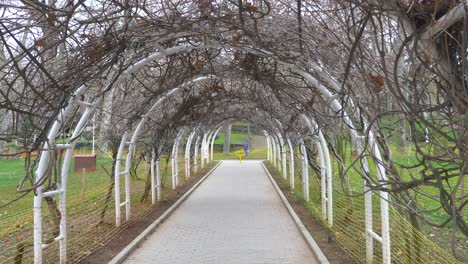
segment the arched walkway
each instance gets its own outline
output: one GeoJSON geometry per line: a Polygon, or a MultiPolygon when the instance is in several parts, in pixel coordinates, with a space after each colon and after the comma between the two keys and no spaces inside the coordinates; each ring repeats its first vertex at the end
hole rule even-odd
{"type": "Polygon", "coordinates": [[[224,161],[165,222],[135,251],[128,257],[125,263],[319,263],[285,208],[263,168],[260,161],[224,161]]]}

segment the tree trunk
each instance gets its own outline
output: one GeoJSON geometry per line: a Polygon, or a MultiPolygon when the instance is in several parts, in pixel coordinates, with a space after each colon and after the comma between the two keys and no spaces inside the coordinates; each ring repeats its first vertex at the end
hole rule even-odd
{"type": "Polygon", "coordinates": [[[113,115],[113,101],[114,93],[115,89],[112,89],[109,96],[105,96],[103,100],[102,109],[98,115],[97,120],[102,120],[98,124],[97,130],[98,132],[98,138],[97,142],[99,142],[99,146],[103,152],[106,152],[107,150],[110,139],[109,139],[111,132],[113,115]]]}
{"type": "Polygon", "coordinates": [[[229,125],[225,127],[224,143],[223,148],[223,153],[224,155],[228,155],[230,152],[231,133],[231,131],[232,126],[230,123],[229,125]]]}
{"type": "Polygon", "coordinates": [[[115,147],[113,148],[112,149],[112,158],[113,160],[111,170],[110,174],[103,166],[103,168],[110,177],[110,181],[107,192],[105,198],[104,206],[103,207],[100,214],[100,219],[97,225],[99,225],[103,223],[105,218],[106,212],[109,208],[115,183],[114,178],[114,174],[116,161],[117,155],[117,148],[115,147]]]}
{"type": "Polygon", "coordinates": [[[145,186],[144,191],[140,199],[141,204],[142,203],[144,202],[148,199],[151,189],[151,165],[147,172],[145,183],[145,186]]]}

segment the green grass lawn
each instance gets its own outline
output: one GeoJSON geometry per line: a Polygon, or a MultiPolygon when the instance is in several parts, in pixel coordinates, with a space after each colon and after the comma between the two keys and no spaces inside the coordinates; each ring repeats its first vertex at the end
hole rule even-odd
{"type": "Polygon", "coordinates": [[[17,184],[19,179],[24,175],[24,160],[22,159],[13,159],[11,160],[0,160],[0,187],[6,185],[17,184]]]}
{"type": "MultiPolygon", "coordinates": [[[[85,201],[90,202],[106,193],[112,179],[106,172],[112,173],[112,159],[108,158],[97,158],[96,172],[86,172],[84,175],[80,172],[74,172],[74,162],[71,163],[67,187],[67,199],[72,208],[74,202],[70,203],[71,200],[75,200],[80,203],[79,199],[84,192],[87,196],[85,201]]],[[[5,204],[21,194],[16,191],[17,185],[24,175],[24,159],[0,160],[0,204],[5,204]]],[[[12,227],[16,225],[22,225],[25,223],[31,224],[33,199],[33,193],[29,193],[24,197],[16,201],[9,205],[0,208],[0,236],[12,227]]],[[[143,161],[139,165],[137,172],[138,178],[131,178],[132,182],[140,182],[144,183],[150,166],[143,161]]],[[[170,185],[171,166],[170,162],[166,163],[166,159],[161,159],[161,174],[166,185],[170,185]]],[[[184,175],[184,159],[179,157],[179,170],[181,175],[184,175]]],[[[122,194],[124,189],[124,179],[122,176],[121,180],[122,194]]],[[[30,184],[25,184],[25,188],[30,186],[30,184]]]]}
{"type": "Polygon", "coordinates": [[[226,155],[225,155],[221,152],[215,152],[214,154],[214,158],[215,160],[232,159],[239,159],[239,155],[242,155],[242,159],[266,159],[267,157],[267,149],[257,149],[253,150],[249,153],[249,157],[246,158],[243,149],[239,149],[233,151],[226,155]]]}
{"type": "MultiPolygon", "coordinates": [[[[243,144],[247,139],[248,141],[248,136],[247,134],[239,133],[231,133],[231,144],[243,144]]],[[[224,142],[225,133],[223,132],[219,132],[216,139],[214,143],[217,144],[223,144],[224,142]]]]}

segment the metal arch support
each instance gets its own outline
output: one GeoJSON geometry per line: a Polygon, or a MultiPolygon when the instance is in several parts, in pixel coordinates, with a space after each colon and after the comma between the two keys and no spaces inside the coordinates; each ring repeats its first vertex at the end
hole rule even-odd
{"type": "Polygon", "coordinates": [[[205,157],[206,161],[207,166],[210,162],[210,144],[212,138],[214,134],[214,131],[212,130],[210,130],[210,133],[209,133],[205,143],[205,157]]]}
{"type": "Polygon", "coordinates": [[[287,179],[287,165],[286,154],[285,143],[281,134],[281,133],[278,132],[276,133],[280,143],[281,162],[282,163],[281,168],[282,166],[282,174],[284,179],[287,179]]]}
{"type": "Polygon", "coordinates": [[[211,131],[207,131],[206,134],[203,135],[203,138],[200,149],[201,166],[202,169],[205,168],[206,160],[206,143],[208,140],[211,131]]]}
{"type": "MultiPolygon", "coordinates": [[[[388,192],[383,191],[379,191],[380,199],[380,206],[382,233],[380,237],[382,238],[382,243],[383,259],[384,263],[391,263],[390,233],[389,216],[389,210],[388,205],[389,197],[388,192]]],[[[376,167],[377,167],[378,177],[379,180],[386,180],[385,169],[380,161],[381,161],[381,158],[377,158],[376,167]]],[[[377,152],[380,156],[380,152],[374,138],[369,136],[369,143],[373,151],[375,156],[377,156],[377,152]]],[[[368,225],[368,233],[373,237],[375,233],[372,229],[372,225],[368,225]]],[[[366,203],[372,204],[372,197],[365,196],[366,203]]],[[[386,184],[383,184],[384,189],[385,188],[386,184]]],[[[367,193],[372,193],[371,191],[367,193]]],[[[372,212],[372,210],[369,211],[372,212]]]]}
{"type": "Polygon", "coordinates": [[[278,135],[275,135],[273,136],[276,142],[275,141],[276,145],[277,159],[276,163],[277,161],[278,170],[281,170],[282,165],[281,160],[282,156],[281,155],[281,143],[280,143],[278,135]]]}
{"type": "Polygon", "coordinates": [[[185,156],[184,154],[185,160],[185,177],[187,180],[190,176],[191,170],[191,165],[190,154],[193,137],[195,136],[197,128],[196,128],[192,130],[192,131],[189,135],[185,148],[185,156]]]}
{"type": "Polygon", "coordinates": [[[158,201],[161,200],[161,174],[160,161],[159,154],[161,153],[162,149],[162,147],[160,147],[157,160],[156,161],[156,181],[157,199],[158,201]]]}
{"type": "MultiPolygon", "coordinates": [[[[372,194],[371,190],[366,181],[364,181],[364,186],[365,212],[366,246],[366,263],[373,263],[373,246],[374,234],[377,235],[373,231],[373,221],[372,198],[372,194]]],[[[370,175],[370,171],[367,159],[365,157],[362,161],[363,168],[365,175],[370,175]]],[[[361,153],[364,151],[361,141],[356,140],[356,147],[358,152],[361,153]]]]}
{"type": "Polygon", "coordinates": [[[270,138],[269,140],[268,135],[265,130],[262,130],[263,136],[265,136],[265,141],[267,145],[267,161],[270,161],[270,138]]]}
{"type": "Polygon", "coordinates": [[[265,131],[267,130],[262,130],[263,133],[265,137],[267,146],[267,159],[270,163],[271,161],[271,157],[270,159],[271,153],[271,145],[270,138],[267,132],[265,131]]]}
{"type": "Polygon", "coordinates": [[[272,145],[270,136],[267,135],[266,137],[267,147],[267,159],[270,163],[272,160],[272,145]]]}
{"type": "Polygon", "coordinates": [[[172,185],[172,189],[175,189],[178,184],[178,154],[179,142],[183,134],[184,130],[185,129],[181,129],[177,134],[176,138],[175,138],[172,150],[171,157],[172,158],[171,163],[172,185]]]}
{"type": "Polygon", "coordinates": [[[275,151],[276,153],[276,148],[274,140],[272,136],[270,135],[268,135],[268,136],[270,143],[270,149],[271,147],[270,154],[270,161],[275,168],[276,166],[275,162],[276,156],[275,151]]]}
{"type": "MultiPolygon", "coordinates": [[[[287,178],[287,168],[286,147],[285,142],[283,139],[283,137],[278,128],[276,129],[275,129],[278,140],[279,145],[280,149],[279,147],[278,157],[279,155],[281,158],[281,165],[283,178],[286,180],[287,178]],[[281,152],[281,156],[280,155],[281,152]]],[[[277,123],[278,127],[282,129],[283,125],[282,124],[279,120],[275,118],[274,121],[277,123]]]]}
{"type": "Polygon", "coordinates": [[[209,132],[207,132],[205,131],[203,135],[202,140],[200,146],[200,156],[201,168],[202,170],[205,166],[205,146],[208,135],[209,132]]]}
{"type": "Polygon", "coordinates": [[[301,172],[302,178],[302,183],[303,197],[307,202],[310,200],[309,187],[308,163],[307,151],[303,140],[301,138],[300,142],[301,160],[302,169],[301,172]]]}
{"type": "Polygon", "coordinates": [[[289,157],[290,181],[290,186],[292,191],[294,191],[295,180],[294,163],[294,149],[291,141],[289,137],[286,138],[288,144],[289,150],[289,157]]]}
{"type": "Polygon", "coordinates": [[[272,155],[273,160],[273,164],[276,169],[278,165],[277,162],[277,149],[275,137],[273,135],[271,136],[270,136],[272,144],[273,156],[272,155]]]}
{"type": "Polygon", "coordinates": [[[323,219],[327,219],[327,210],[329,210],[332,208],[327,208],[327,195],[326,191],[327,189],[326,168],[322,146],[320,142],[316,141],[316,146],[318,150],[318,152],[320,163],[321,184],[321,189],[320,187],[321,193],[321,199],[322,213],[322,217],[323,219]]]}
{"type": "Polygon", "coordinates": [[[208,165],[209,163],[209,143],[213,134],[213,131],[211,130],[210,129],[207,135],[207,136],[203,145],[203,159],[205,160],[205,164],[208,165]]]}
{"type": "MultiPolygon", "coordinates": [[[[126,132],[123,137],[118,151],[116,163],[115,168],[114,179],[115,183],[114,190],[115,188],[116,214],[116,226],[119,227],[121,223],[121,214],[120,207],[125,206],[125,216],[126,221],[129,221],[131,217],[131,203],[130,199],[131,195],[130,174],[132,160],[134,153],[136,149],[136,143],[144,125],[145,125],[148,115],[143,115],[134,132],[129,143],[126,140],[128,135],[126,132]],[[125,202],[120,203],[120,176],[125,176],[125,202]],[[121,161],[125,147],[128,143],[128,151],[127,156],[125,162],[125,170],[122,172],[120,172],[120,167],[121,161]]],[[[148,112],[148,113],[152,111],[168,96],[177,90],[179,88],[175,88],[168,93],[157,101],[148,112]]]]}
{"type": "Polygon", "coordinates": [[[203,137],[201,143],[200,151],[201,161],[201,169],[203,169],[205,164],[205,146],[208,134],[207,132],[204,132],[203,137]]]}
{"type": "Polygon", "coordinates": [[[194,150],[194,158],[193,156],[194,162],[193,160],[194,164],[194,173],[197,173],[198,169],[198,155],[199,149],[200,135],[198,135],[195,143],[194,150]]]}
{"type": "Polygon", "coordinates": [[[317,146],[320,161],[321,171],[321,191],[322,213],[322,217],[328,221],[329,226],[333,226],[333,196],[332,189],[333,185],[332,180],[332,167],[328,148],[327,143],[321,131],[316,123],[312,119],[312,121],[305,115],[301,113],[301,116],[309,130],[311,134],[317,132],[318,136],[318,140],[315,140],[316,148],[317,146]]]}
{"type": "Polygon", "coordinates": [[[272,165],[276,168],[276,166],[275,162],[276,156],[275,151],[276,153],[276,148],[274,140],[272,136],[270,135],[268,135],[268,138],[270,142],[270,161],[272,165]]]}
{"type": "Polygon", "coordinates": [[[276,156],[277,150],[277,145],[275,141],[274,133],[273,132],[273,136],[270,136],[268,132],[265,130],[263,130],[263,134],[265,135],[267,146],[267,160],[272,163],[272,164],[276,169],[277,165],[277,160],[276,156]]]}
{"type": "Polygon", "coordinates": [[[59,209],[61,216],[59,226],[59,236],[53,240],[59,242],[59,251],[60,263],[66,263],[67,241],[67,232],[66,197],[68,173],[75,145],[74,139],[80,135],[86,124],[90,119],[101,99],[97,99],[91,104],[85,103],[86,109],[75,128],[69,143],[65,144],[56,144],[55,140],[59,131],[63,124],[63,120],[68,116],[72,108],[81,103],[76,98],[86,91],[88,87],[82,86],[76,90],[76,91],[70,99],[69,104],[65,109],[61,110],[50,130],[47,137],[48,141],[44,143],[44,149],[41,153],[38,167],[35,173],[35,183],[40,185],[36,189],[35,195],[33,199],[34,229],[33,233],[34,237],[33,248],[34,246],[34,263],[42,263],[42,250],[50,244],[43,244],[42,239],[42,198],[59,195],[59,209]],[[57,186],[56,190],[45,192],[42,185],[43,180],[50,166],[50,152],[58,148],[66,149],[60,177],[61,181],[57,186]]]}
{"type": "Polygon", "coordinates": [[[271,153],[271,144],[269,136],[265,133],[267,132],[264,132],[267,146],[267,160],[270,161],[271,161],[270,157],[271,153]]]}
{"type": "Polygon", "coordinates": [[[181,143],[183,134],[182,134],[179,139],[177,143],[176,150],[176,160],[177,162],[175,163],[176,169],[176,184],[178,187],[179,183],[179,161],[178,163],[179,159],[179,155],[180,143],[181,143]]]}
{"type": "Polygon", "coordinates": [[[190,176],[191,170],[190,151],[193,138],[196,133],[197,129],[196,127],[195,129],[193,129],[189,136],[186,144],[185,155],[185,177],[187,180],[190,176]]]}
{"type": "MultiPolygon", "coordinates": [[[[137,126],[135,130],[129,143],[128,151],[125,163],[125,171],[119,174],[125,176],[125,202],[119,205],[121,206],[125,205],[126,213],[125,212],[126,217],[126,221],[129,221],[131,217],[131,203],[130,198],[131,194],[130,185],[130,173],[132,161],[133,156],[136,149],[136,145],[138,137],[147,119],[145,114],[137,126]]],[[[116,185],[115,188],[119,188],[121,187],[116,185]]],[[[118,170],[117,165],[115,170],[118,170]]]]}
{"type": "Polygon", "coordinates": [[[116,227],[119,227],[121,224],[121,206],[126,204],[127,203],[121,204],[120,201],[120,177],[122,174],[126,175],[126,172],[121,173],[120,171],[120,167],[125,146],[127,142],[128,132],[125,132],[120,143],[115,163],[114,179],[114,183],[115,205],[116,227]]]}
{"type": "Polygon", "coordinates": [[[213,136],[211,141],[211,145],[210,149],[211,153],[210,159],[209,159],[211,163],[214,159],[214,142],[216,138],[217,135],[222,127],[221,125],[216,131],[213,136]]]}
{"type": "MultiPolygon", "coordinates": [[[[333,185],[333,180],[332,175],[333,177],[332,166],[329,151],[327,143],[320,129],[318,135],[320,143],[323,153],[324,159],[325,157],[326,175],[326,190],[327,212],[327,218],[329,226],[333,226],[333,189],[332,191],[333,185]]],[[[316,124],[317,128],[319,127],[316,124]]]]}
{"type": "Polygon", "coordinates": [[[152,149],[151,164],[151,171],[150,169],[151,177],[151,190],[152,204],[156,204],[156,201],[160,201],[161,195],[161,184],[160,165],[160,161],[159,156],[161,152],[162,148],[160,146],[157,155],[157,160],[156,158],[156,154],[154,148],[152,149]]]}
{"type": "Polygon", "coordinates": [[[151,193],[152,201],[151,199],[153,206],[156,202],[156,190],[155,169],[155,156],[156,156],[154,148],[152,150],[150,166],[151,184],[151,193]]]}
{"type": "Polygon", "coordinates": [[[59,226],[60,235],[55,239],[55,241],[59,240],[59,245],[60,263],[66,263],[67,249],[66,251],[67,243],[67,225],[66,202],[67,180],[69,172],[70,165],[75,145],[75,142],[72,140],[79,136],[85,127],[87,123],[92,117],[95,111],[97,106],[101,100],[97,99],[90,105],[86,109],[75,128],[75,129],[72,135],[72,139],[68,146],[64,157],[64,161],[61,172],[61,183],[57,185],[57,190],[60,191],[59,196],[59,209],[61,214],[61,218],[59,226]]]}
{"type": "Polygon", "coordinates": [[[180,144],[183,134],[183,132],[178,140],[175,151],[175,156],[176,160],[175,165],[175,173],[176,171],[175,180],[176,186],[180,185],[179,184],[179,154],[180,144]]]}

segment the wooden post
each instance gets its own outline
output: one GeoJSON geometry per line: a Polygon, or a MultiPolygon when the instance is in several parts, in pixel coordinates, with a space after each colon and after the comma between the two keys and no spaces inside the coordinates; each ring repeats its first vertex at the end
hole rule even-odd
{"type": "Polygon", "coordinates": [[[84,167],[82,170],[82,193],[83,199],[86,199],[86,170],[84,167]]]}

